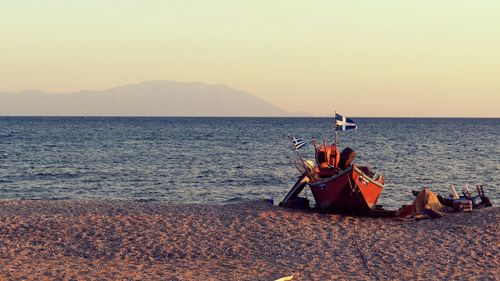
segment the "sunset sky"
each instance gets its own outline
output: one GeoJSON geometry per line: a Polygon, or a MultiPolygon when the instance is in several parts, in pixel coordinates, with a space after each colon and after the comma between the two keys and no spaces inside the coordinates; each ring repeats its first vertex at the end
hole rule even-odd
{"type": "Polygon", "coordinates": [[[221,83],[256,95],[288,111],[300,111],[323,115],[332,114],[334,109],[353,116],[451,116],[500,117],[500,1],[466,1],[452,0],[430,1],[220,1],[175,1],[127,1],[92,0],[80,1],[56,0],[38,1],[21,0],[3,2],[0,9],[0,91],[17,91],[28,89],[62,92],[90,89],[98,90],[148,80],[167,80],[185,82],[221,83]]]}

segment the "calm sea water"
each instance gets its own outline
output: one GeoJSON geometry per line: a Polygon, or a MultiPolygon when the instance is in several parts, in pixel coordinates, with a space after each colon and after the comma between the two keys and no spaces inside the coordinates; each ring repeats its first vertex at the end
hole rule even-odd
{"type": "MultiPolygon", "coordinates": [[[[70,198],[87,199],[98,198],[152,200],[220,204],[264,198],[282,199],[299,175],[293,164],[294,154],[289,148],[288,133],[307,139],[332,140],[332,118],[80,118],[0,117],[0,199],[66,199],[70,198]]],[[[500,165],[500,119],[439,119],[355,118],[359,130],[340,133],[340,146],[351,146],[358,154],[357,163],[369,165],[386,176],[386,184],[380,203],[390,207],[397,207],[412,200],[411,190],[426,187],[448,195],[450,185],[454,184],[461,188],[466,184],[485,184],[485,192],[495,203],[499,203],[500,165]]],[[[306,157],[313,157],[311,146],[301,150],[306,157]]],[[[306,195],[313,200],[310,190],[306,195]]]]}

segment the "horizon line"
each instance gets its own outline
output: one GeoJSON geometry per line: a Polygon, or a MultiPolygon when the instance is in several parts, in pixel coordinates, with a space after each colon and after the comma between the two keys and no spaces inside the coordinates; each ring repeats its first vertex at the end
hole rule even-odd
{"type": "MultiPolygon", "coordinates": [[[[0,118],[70,118],[307,118],[311,119],[318,118],[334,118],[334,116],[232,116],[202,115],[154,115],[0,115],[0,118]]],[[[500,119],[500,117],[461,116],[348,116],[351,118],[368,118],[391,119],[395,119],[399,118],[402,119],[500,119]]]]}

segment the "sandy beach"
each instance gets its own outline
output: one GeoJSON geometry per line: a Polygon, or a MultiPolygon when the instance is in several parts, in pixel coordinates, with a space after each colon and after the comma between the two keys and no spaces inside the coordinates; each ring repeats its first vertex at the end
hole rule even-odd
{"type": "Polygon", "coordinates": [[[262,201],[225,205],[170,204],[151,202],[110,201],[0,201],[0,280],[272,280],[293,274],[295,280],[427,280],[431,279],[452,280],[497,280],[500,275],[499,246],[499,228],[500,208],[488,208],[468,213],[451,213],[440,219],[416,221],[398,221],[391,218],[371,218],[311,213],[282,209],[262,201]]]}

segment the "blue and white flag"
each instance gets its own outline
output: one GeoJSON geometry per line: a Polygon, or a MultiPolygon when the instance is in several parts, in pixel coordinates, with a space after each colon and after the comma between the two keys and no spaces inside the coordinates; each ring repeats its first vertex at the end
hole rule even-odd
{"type": "Polygon", "coordinates": [[[357,129],[357,125],[354,122],[354,121],[339,114],[336,114],[335,118],[336,122],[336,131],[343,131],[351,129],[357,129]]]}
{"type": "Polygon", "coordinates": [[[295,150],[297,150],[301,148],[310,142],[311,141],[306,141],[300,138],[293,137],[290,135],[288,135],[289,138],[292,143],[294,151],[295,150]]]}

